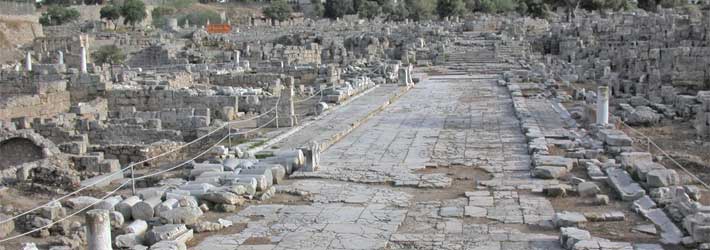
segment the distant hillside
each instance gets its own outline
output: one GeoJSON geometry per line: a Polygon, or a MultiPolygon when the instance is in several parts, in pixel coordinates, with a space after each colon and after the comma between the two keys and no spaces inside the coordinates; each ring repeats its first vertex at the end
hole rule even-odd
{"type": "Polygon", "coordinates": [[[14,16],[0,15],[0,63],[4,63],[13,62],[22,58],[22,52],[19,48],[24,45],[31,44],[35,38],[43,36],[42,28],[38,21],[37,16],[14,16]]]}

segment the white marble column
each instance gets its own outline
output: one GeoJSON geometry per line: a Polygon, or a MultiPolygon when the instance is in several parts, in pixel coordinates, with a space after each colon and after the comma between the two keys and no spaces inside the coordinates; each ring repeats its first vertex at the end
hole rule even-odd
{"type": "Polygon", "coordinates": [[[604,126],[608,124],[609,116],[609,88],[606,86],[599,86],[597,96],[597,116],[596,120],[598,125],[604,126]]]}
{"type": "Polygon", "coordinates": [[[100,209],[96,209],[87,212],[85,216],[86,221],[88,249],[93,250],[112,250],[111,241],[111,232],[109,212],[108,210],[100,209]]]}
{"type": "Polygon", "coordinates": [[[27,51],[26,55],[25,66],[25,70],[28,72],[32,71],[32,63],[31,52],[29,51],[27,51]]]}
{"type": "Polygon", "coordinates": [[[84,74],[88,73],[87,66],[87,54],[86,49],[85,47],[81,47],[81,63],[80,67],[81,69],[81,73],[85,73],[84,74]]]}

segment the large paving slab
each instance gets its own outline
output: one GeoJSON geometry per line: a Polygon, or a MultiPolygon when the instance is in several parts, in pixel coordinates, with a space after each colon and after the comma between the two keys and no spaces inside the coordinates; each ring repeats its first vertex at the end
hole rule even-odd
{"type": "Polygon", "coordinates": [[[312,141],[320,143],[321,149],[325,149],[359,126],[365,121],[380,111],[407,91],[407,88],[391,84],[377,86],[372,89],[341,106],[335,106],[335,109],[315,118],[312,120],[308,119],[300,122],[303,124],[298,131],[278,142],[269,146],[280,148],[296,148],[305,146],[312,141]]]}
{"type": "Polygon", "coordinates": [[[227,218],[234,222],[246,224],[246,229],[232,235],[213,235],[202,241],[195,249],[213,250],[228,249],[560,249],[557,231],[530,232],[528,226],[551,219],[555,212],[549,200],[526,190],[548,184],[552,181],[534,179],[530,176],[531,158],[527,151],[527,143],[513,110],[511,97],[506,88],[497,84],[497,75],[482,69],[496,65],[483,66],[487,59],[464,66],[480,72],[475,74],[455,74],[433,76],[419,83],[398,98],[392,98],[393,89],[388,92],[381,86],[380,92],[368,94],[304,127],[292,136],[279,143],[278,147],[296,147],[316,138],[324,138],[334,143],[321,153],[321,170],[314,172],[296,172],[289,183],[276,187],[279,192],[302,197],[303,203],[253,205],[227,218]],[[444,171],[454,169],[492,176],[491,180],[476,182],[464,182],[454,173],[444,171]],[[333,141],[332,135],[344,129],[349,131],[333,141]],[[390,105],[382,105],[384,100],[394,100],[390,105]],[[352,121],[359,122],[359,126],[351,126],[352,121]]]}
{"type": "Polygon", "coordinates": [[[517,171],[529,173],[530,165],[530,158],[527,151],[525,138],[522,134],[511,104],[512,100],[504,87],[497,85],[493,75],[455,76],[434,76],[420,83],[390,106],[324,152],[321,157],[322,170],[314,173],[298,173],[302,177],[316,177],[370,183],[380,183],[393,182],[397,184],[413,186],[432,185],[446,185],[447,180],[436,175],[418,175],[413,171],[430,166],[447,166],[458,165],[483,168],[490,172],[517,171]]]}

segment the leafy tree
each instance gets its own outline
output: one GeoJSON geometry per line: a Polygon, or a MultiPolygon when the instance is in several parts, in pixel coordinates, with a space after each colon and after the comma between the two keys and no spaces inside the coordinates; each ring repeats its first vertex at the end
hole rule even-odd
{"type": "Polygon", "coordinates": [[[313,10],[313,14],[318,17],[322,17],[324,14],[324,6],[321,0],[311,0],[311,2],[313,10]]]}
{"type": "Polygon", "coordinates": [[[185,9],[189,8],[198,2],[195,0],[170,0],[165,2],[167,3],[165,4],[169,4],[172,8],[177,9],[185,9]]]}
{"type": "Polygon", "coordinates": [[[464,14],[466,10],[465,3],[461,0],[438,0],[436,10],[437,13],[441,18],[453,16],[460,16],[464,14]]]}
{"type": "Polygon", "coordinates": [[[654,0],[639,0],[638,3],[638,7],[647,11],[649,11],[656,12],[657,10],[658,1],[654,0]]]}
{"type": "Polygon", "coordinates": [[[121,8],[117,6],[113,5],[109,5],[102,7],[100,11],[100,18],[108,20],[110,23],[114,25],[114,29],[116,29],[116,26],[115,21],[119,19],[121,15],[121,8]]]}
{"type": "Polygon", "coordinates": [[[126,0],[123,5],[121,9],[121,14],[124,18],[124,24],[128,24],[132,25],[134,29],[136,24],[143,21],[147,15],[144,2],[140,0],[126,0]]]}
{"type": "Polygon", "coordinates": [[[407,0],[406,5],[408,8],[409,18],[416,21],[426,20],[431,18],[434,13],[436,6],[436,0],[407,0]]]}
{"type": "Polygon", "coordinates": [[[151,15],[154,28],[155,27],[164,27],[167,23],[167,21],[168,17],[174,15],[176,11],[174,8],[163,6],[158,6],[151,11],[151,15]]]}
{"type": "Polygon", "coordinates": [[[60,6],[52,6],[48,8],[47,12],[43,13],[39,20],[40,23],[45,26],[61,25],[70,22],[79,20],[80,14],[77,10],[64,7],[60,6]]]}
{"type": "Polygon", "coordinates": [[[289,4],[284,0],[273,0],[271,5],[263,9],[264,15],[272,19],[272,25],[276,24],[274,20],[283,21],[287,20],[290,16],[292,10],[289,4]]]}
{"type": "Polygon", "coordinates": [[[339,18],[345,15],[354,13],[354,6],[352,0],[326,0],[324,11],[324,16],[333,19],[339,18]]]}
{"type": "Polygon", "coordinates": [[[360,18],[373,19],[381,14],[381,10],[380,6],[377,2],[373,1],[365,0],[367,1],[361,1],[358,8],[358,14],[360,18]]]}
{"type": "Polygon", "coordinates": [[[477,10],[488,13],[501,13],[513,11],[517,9],[517,3],[513,0],[480,0],[477,10]]]}
{"type": "Polygon", "coordinates": [[[623,9],[625,4],[626,0],[582,0],[580,6],[581,7],[587,10],[593,11],[594,10],[618,10],[623,9]]]}
{"type": "Polygon", "coordinates": [[[521,1],[518,6],[518,11],[520,14],[527,15],[537,18],[547,18],[550,12],[549,7],[543,0],[528,0],[526,1],[521,1]]]}
{"type": "Polygon", "coordinates": [[[92,53],[92,57],[96,63],[101,64],[107,63],[110,64],[121,64],[126,60],[126,56],[121,49],[114,45],[107,45],[100,48],[96,52],[92,53]]]}
{"type": "Polygon", "coordinates": [[[664,8],[673,8],[680,7],[686,5],[688,5],[688,1],[682,0],[660,0],[660,5],[664,8]]]}
{"type": "Polygon", "coordinates": [[[386,15],[386,19],[390,21],[402,21],[408,18],[409,16],[409,12],[408,8],[404,5],[403,1],[401,1],[397,4],[394,4],[394,3],[390,1],[390,2],[383,5],[382,8],[382,12],[386,15]]]}

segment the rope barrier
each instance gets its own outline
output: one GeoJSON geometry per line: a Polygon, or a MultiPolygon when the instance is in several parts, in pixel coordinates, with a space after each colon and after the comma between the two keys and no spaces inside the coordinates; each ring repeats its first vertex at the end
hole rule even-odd
{"type": "Polygon", "coordinates": [[[162,170],[158,172],[136,178],[133,180],[128,180],[124,182],[116,188],[106,194],[95,202],[71,214],[49,224],[29,231],[24,233],[3,239],[0,239],[0,243],[15,239],[21,237],[25,236],[52,226],[78,214],[90,208],[104,200],[110,196],[114,194],[119,190],[124,187],[130,182],[147,178],[171,171],[183,166],[192,161],[202,156],[208,152],[214,147],[220,144],[229,137],[233,135],[246,134],[263,128],[270,124],[276,120],[275,117],[268,122],[263,125],[247,131],[232,133],[227,134],[214,144],[196,156],[173,167],[166,169],[162,170]]]}
{"type": "Polygon", "coordinates": [[[639,135],[648,141],[646,142],[650,144],[648,145],[652,145],[667,158],[683,171],[705,187],[705,188],[710,190],[710,186],[701,179],[694,174],[692,173],[684,167],[674,159],[665,151],[656,144],[656,143],[643,133],[637,130],[626,123],[622,121],[620,121],[621,124],[628,128],[633,132],[639,135]]]}
{"type": "Polygon", "coordinates": [[[93,203],[73,213],[60,219],[49,224],[29,231],[21,234],[6,238],[0,239],[0,243],[19,238],[50,227],[65,220],[78,214],[92,207],[112,195],[130,182],[129,180],[123,183],[116,188],[105,195],[100,199],[93,203]]]}
{"type": "MultiPolygon", "coordinates": [[[[60,201],[65,199],[78,193],[94,186],[98,183],[101,183],[118,174],[124,174],[125,171],[133,167],[156,159],[175,152],[195,143],[213,134],[219,130],[227,126],[256,119],[267,114],[276,110],[278,106],[278,104],[268,111],[257,116],[244,120],[228,122],[222,125],[210,132],[192,141],[170,150],[147,159],[134,163],[132,163],[125,167],[117,171],[103,177],[99,179],[92,184],[80,188],[61,197],[52,200],[40,206],[35,207],[19,214],[6,219],[0,221],[0,225],[16,219],[22,216],[26,215],[39,209],[60,201]]],[[[279,102],[281,97],[279,95],[279,102]]]]}

